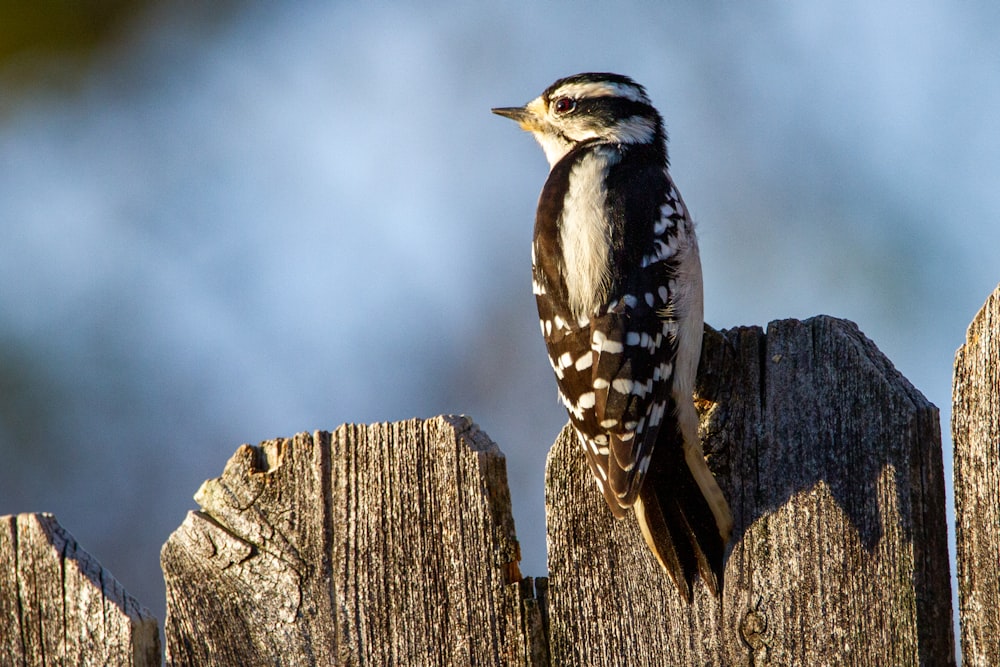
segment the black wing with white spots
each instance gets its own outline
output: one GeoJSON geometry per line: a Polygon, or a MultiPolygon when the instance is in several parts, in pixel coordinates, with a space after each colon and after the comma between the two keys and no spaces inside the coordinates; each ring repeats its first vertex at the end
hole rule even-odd
{"type": "Polygon", "coordinates": [[[587,316],[572,315],[551,253],[558,252],[557,214],[548,210],[547,197],[558,199],[561,172],[570,173],[575,151],[554,169],[543,193],[536,227],[534,277],[540,322],[563,402],[568,411],[597,482],[614,514],[620,515],[633,504],[648,468],[660,426],[674,415],[667,414],[677,344],[676,325],[671,315],[674,309],[674,278],[679,226],[690,225],[682,201],[664,169],[631,168],[637,161],[623,161],[609,168],[606,182],[612,262],[612,269],[607,301],[587,316]]]}

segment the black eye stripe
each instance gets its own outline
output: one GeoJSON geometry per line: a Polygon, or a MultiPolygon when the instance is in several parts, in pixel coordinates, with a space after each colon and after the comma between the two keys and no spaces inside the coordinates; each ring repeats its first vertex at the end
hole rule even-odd
{"type": "Polygon", "coordinates": [[[651,105],[636,101],[618,97],[597,97],[578,100],[577,105],[577,112],[606,118],[610,120],[627,118],[635,116],[655,117],[657,113],[651,105]]]}

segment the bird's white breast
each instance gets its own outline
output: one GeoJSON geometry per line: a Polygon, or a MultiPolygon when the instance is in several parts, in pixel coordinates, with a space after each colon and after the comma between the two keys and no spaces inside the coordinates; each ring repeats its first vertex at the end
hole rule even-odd
{"type": "Polygon", "coordinates": [[[607,190],[605,181],[609,168],[620,160],[620,153],[613,148],[598,146],[581,157],[571,170],[559,224],[561,249],[563,254],[564,276],[570,310],[577,318],[591,315],[598,306],[606,300],[610,284],[610,267],[611,230],[606,211],[607,190]]]}

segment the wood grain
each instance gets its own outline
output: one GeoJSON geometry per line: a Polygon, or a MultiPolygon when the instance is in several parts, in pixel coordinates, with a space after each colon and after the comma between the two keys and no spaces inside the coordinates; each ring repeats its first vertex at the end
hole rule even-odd
{"type": "Polygon", "coordinates": [[[170,664],[357,664],[392,665],[545,664],[544,630],[540,630],[542,613],[531,580],[521,580],[503,453],[472,422],[459,416],[366,426],[346,425],[331,433],[306,434],[238,449],[220,478],[206,483],[195,497],[203,509],[190,515],[164,546],[161,559],[167,584],[167,653],[170,664]]]}
{"type": "Polygon", "coordinates": [[[1000,286],[992,294],[969,326],[966,341],[956,353],[953,388],[952,431],[954,447],[954,485],[956,513],[959,604],[961,620],[961,644],[964,663],[975,666],[1000,665],[1000,524],[1000,286]]]}
{"type": "Polygon", "coordinates": [[[119,582],[81,547],[50,513],[0,516],[0,665],[109,665],[152,666],[162,664],[157,620],[129,596],[119,582]]]}

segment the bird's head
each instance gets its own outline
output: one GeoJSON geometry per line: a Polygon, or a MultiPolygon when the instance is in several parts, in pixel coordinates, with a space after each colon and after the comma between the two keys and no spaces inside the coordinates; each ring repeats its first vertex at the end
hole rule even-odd
{"type": "Polygon", "coordinates": [[[651,104],[643,87],[626,76],[609,73],[583,73],[561,79],[551,85],[538,97],[522,107],[493,108],[492,112],[516,121],[524,129],[531,132],[543,148],[550,166],[554,165],[575,146],[582,142],[595,139],[606,143],[627,144],[645,144],[663,140],[663,125],[661,116],[651,104]]]}

